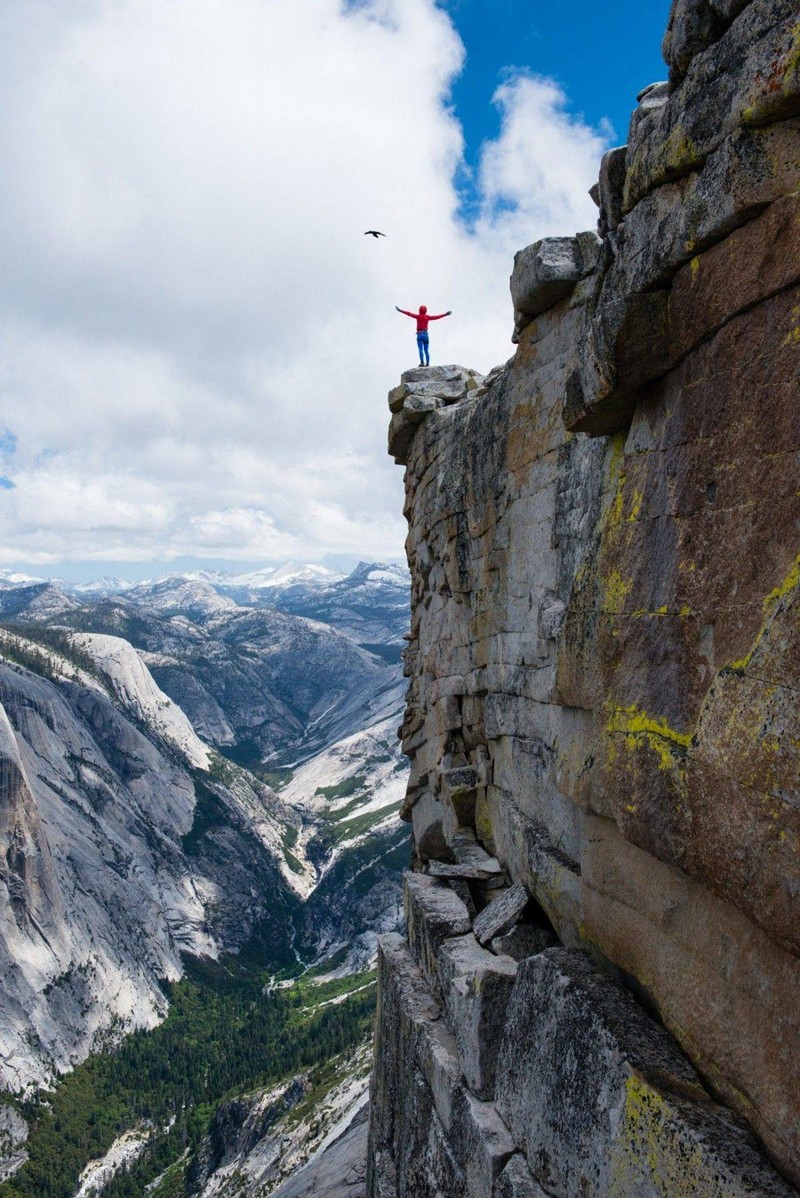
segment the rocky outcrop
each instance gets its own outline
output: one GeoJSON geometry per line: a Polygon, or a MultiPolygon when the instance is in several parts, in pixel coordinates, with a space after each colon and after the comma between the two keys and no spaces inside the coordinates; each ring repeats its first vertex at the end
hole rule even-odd
{"type": "Polygon", "coordinates": [[[665,45],[671,80],[643,91],[626,146],[605,156],[596,189],[600,233],[538,243],[517,254],[512,282],[516,354],[484,380],[459,366],[407,372],[391,396],[390,452],[405,469],[413,627],[404,662],[410,685],[401,739],[412,764],[403,814],[412,823],[417,867],[407,886],[408,943],[389,937],[382,952],[368,1193],[374,1198],[437,1195],[789,1195],[800,1182],[800,902],[800,727],[797,713],[800,561],[797,414],[800,395],[800,14],[795,0],[675,0],[665,45]]]}

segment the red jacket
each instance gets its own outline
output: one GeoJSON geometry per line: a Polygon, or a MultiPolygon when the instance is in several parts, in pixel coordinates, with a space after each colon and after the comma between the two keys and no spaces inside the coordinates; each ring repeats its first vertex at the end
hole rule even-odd
{"type": "Polygon", "coordinates": [[[416,332],[424,332],[428,330],[428,325],[431,320],[438,320],[450,314],[444,313],[436,315],[432,315],[422,311],[415,313],[400,309],[398,311],[416,320],[416,332]]]}

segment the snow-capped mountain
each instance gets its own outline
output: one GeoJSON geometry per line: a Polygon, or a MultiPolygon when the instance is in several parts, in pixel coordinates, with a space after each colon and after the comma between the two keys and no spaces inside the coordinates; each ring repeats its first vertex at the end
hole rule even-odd
{"type": "Polygon", "coordinates": [[[313,619],[333,627],[357,643],[374,650],[383,645],[387,660],[395,660],[408,622],[409,574],[404,564],[360,563],[348,576],[316,564],[286,563],[245,573],[206,571],[179,572],[135,583],[108,576],[73,584],[56,579],[44,580],[0,570],[0,618],[51,619],[60,611],[69,612],[82,603],[103,599],[128,598],[139,605],[164,613],[181,613],[196,618],[239,607],[268,608],[313,619]]]}
{"type": "Polygon", "coordinates": [[[62,614],[79,609],[82,604],[62,583],[55,581],[33,583],[0,589],[0,619],[7,620],[20,619],[38,621],[48,621],[62,614]]]}
{"type": "Polygon", "coordinates": [[[342,579],[342,574],[317,565],[307,564],[286,563],[278,567],[271,567],[237,575],[222,575],[214,582],[220,594],[226,595],[241,605],[253,607],[269,606],[280,607],[283,600],[288,597],[301,601],[342,579]]]}
{"type": "MultiPolygon", "coordinates": [[[[281,610],[327,623],[360,644],[376,648],[380,645],[400,647],[409,622],[409,575],[406,567],[394,564],[360,563],[350,575],[306,595],[295,595],[288,591],[274,604],[281,610]]],[[[398,660],[397,656],[388,653],[387,660],[398,660]]]]}
{"type": "Polygon", "coordinates": [[[210,581],[178,574],[152,582],[139,583],[125,592],[126,597],[133,602],[159,612],[172,613],[182,613],[191,617],[201,617],[236,608],[236,603],[224,594],[210,581]]]}
{"type": "Polygon", "coordinates": [[[332,584],[343,579],[345,575],[322,566],[311,564],[301,565],[290,562],[280,566],[227,577],[221,577],[220,581],[231,587],[245,587],[257,590],[264,589],[273,590],[302,585],[312,589],[318,589],[332,584]]]}
{"type": "Polygon", "coordinates": [[[12,588],[46,582],[46,580],[17,571],[2,569],[0,572],[0,588],[12,588]]]}
{"type": "Polygon", "coordinates": [[[128,580],[112,576],[103,576],[89,581],[70,584],[71,591],[79,596],[89,596],[102,597],[113,594],[120,594],[133,588],[136,584],[128,580]]]}

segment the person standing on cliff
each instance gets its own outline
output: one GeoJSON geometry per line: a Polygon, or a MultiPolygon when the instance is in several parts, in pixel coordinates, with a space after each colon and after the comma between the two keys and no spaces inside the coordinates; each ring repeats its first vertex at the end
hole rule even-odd
{"type": "Polygon", "coordinates": [[[441,319],[452,314],[451,310],[437,315],[429,315],[425,305],[421,305],[417,314],[397,307],[396,311],[416,320],[417,343],[420,360],[420,366],[430,366],[428,325],[431,320],[441,319]]]}

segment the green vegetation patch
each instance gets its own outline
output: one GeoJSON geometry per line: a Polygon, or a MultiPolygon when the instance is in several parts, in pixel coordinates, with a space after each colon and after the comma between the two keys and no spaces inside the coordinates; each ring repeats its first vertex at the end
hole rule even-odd
{"type": "Polygon", "coordinates": [[[299,835],[299,830],[295,827],[289,825],[284,827],[281,838],[284,849],[291,849],[296,846],[299,835]]]}
{"type": "Polygon", "coordinates": [[[195,806],[192,827],[182,838],[183,851],[190,856],[197,856],[200,843],[206,834],[214,828],[227,825],[230,821],[226,808],[220,798],[198,777],[194,776],[195,806]]]}
{"type": "Polygon", "coordinates": [[[284,788],[292,781],[294,774],[292,770],[287,768],[279,768],[271,770],[259,769],[255,771],[260,779],[274,790],[278,791],[284,788]]]}
{"type": "Polygon", "coordinates": [[[283,852],[284,858],[288,866],[295,874],[302,875],[305,871],[301,862],[291,851],[284,848],[283,852]]]}
{"type": "Polygon", "coordinates": [[[378,824],[390,814],[398,814],[398,804],[394,802],[354,818],[341,821],[336,824],[332,831],[334,841],[339,843],[345,840],[352,839],[368,831],[378,824]]]}
{"type": "Polygon", "coordinates": [[[259,746],[252,740],[247,738],[240,738],[235,745],[220,746],[220,753],[236,765],[252,770],[260,765],[263,757],[263,753],[259,746]]]}
{"type": "Polygon", "coordinates": [[[335,785],[327,787],[318,787],[315,792],[315,796],[321,796],[330,801],[341,798],[348,798],[364,787],[366,780],[366,774],[358,774],[346,779],[335,785]]]}
{"type": "Polygon", "coordinates": [[[80,669],[95,679],[99,678],[97,664],[89,652],[74,644],[69,633],[63,630],[39,625],[5,622],[0,624],[0,652],[2,656],[50,680],[58,680],[62,676],[50,655],[55,654],[67,660],[76,671],[80,669]],[[21,644],[12,637],[19,637],[36,644],[21,644]],[[3,633],[11,634],[4,637],[3,633]]]}
{"type": "Polygon", "coordinates": [[[269,989],[267,973],[247,971],[234,959],[226,963],[188,960],[186,977],[176,984],[163,983],[170,1000],[170,1015],[158,1028],[131,1034],[115,1052],[92,1056],[48,1092],[19,1105],[32,1130],[26,1146],[30,1160],[10,1179],[0,1185],[0,1198],[72,1198],[81,1171],[89,1160],[102,1156],[122,1132],[138,1125],[153,1128],[143,1156],[104,1187],[103,1198],[144,1198],[146,1187],[158,1178],[157,1198],[185,1198],[184,1159],[198,1146],[220,1102],[322,1066],[333,1058],[350,1052],[368,1036],[375,1005],[375,989],[369,973],[318,985],[307,980],[282,990],[269,989]]]}

